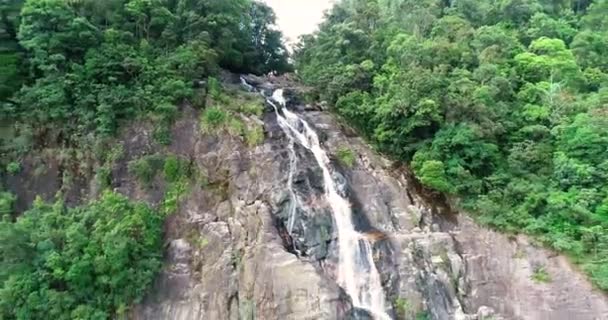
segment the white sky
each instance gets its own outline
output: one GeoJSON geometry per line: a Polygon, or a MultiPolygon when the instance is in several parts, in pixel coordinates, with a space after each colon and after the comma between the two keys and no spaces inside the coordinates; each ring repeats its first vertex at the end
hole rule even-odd
{"type": "Polygon", "coordinates": [[[316,30],[317,25],[320,23],[323,17],[323,12],[331,7],[335,0],[262,0],[274,9],[277,16],[277,21],[280,28],[289,42],[297,42],[298,36],[301,35],[311,33],[316,30]]]}

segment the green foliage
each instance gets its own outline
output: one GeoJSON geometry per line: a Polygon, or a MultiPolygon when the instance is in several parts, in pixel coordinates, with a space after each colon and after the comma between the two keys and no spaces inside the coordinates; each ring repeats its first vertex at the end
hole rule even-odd
{"type": "Polygon", "coordinates": [[[19,12],[23,2],[22,0],[13,0],[9,1],[1,1],[0,6],[0,100],[0,120],[7,115],[1,112],[14,112],[15,105],[11,98],[19,89],[25,77],[24,70],[25,69],[22,50],[18,43],[17,34],[19,27],[19,12]]]}
{"type": "Polygon", "coordinates": [[[420,312],[418,312],[415,317],[416,320],[430,320],[431,318],[430,314],[428,312],[424,311],[420,312]]]}
{"type": "Polygon", "coordinates": [[[243,134],[244,134],[246,129],[245,124],[242,120],[235,117],[234,117],[229,120],[228,121],[227,126],[226,124],[228,134],[234,137],[237,137],[243,134]]]}
{"type": "Polygon", "coordinates": [[[162,249],[162,218],[146,205],[131,202],[123,196],[107,192],[99,200],[78,208],[65,208],[61,202],[46,204],[38,200],[32,208],[14,221],[5,220],[0,223],[0,284],[0,318],[7,319],[108,319],[126,316],[127,307],[140,299],[151,284],[155,275],[161,269],[162,249]]]}
{"type": "Polygon", "coordinates": [[[9,192],[0,192],[0,217],[4,217],[5,215],[9,215],[13,213],[13,206],[16,199],[15,195],[9,192]]]}
{"type": "Polygon", "coordinates": [[[608,266],[604,263],[597,263],[593,264],[585,265],[585,271],[589,273],[593,282],[597,284],[598,287],[604,290],[608,290],[608,266]]]}
{"type": "Polygon", "coordinates": [[[340,163],[349,168],[352,168],[355,164],[356,163],[355,154],[353,150],[346,147],[340,147],[337,151],[337,157],[340,162],[340,163]]]}
{"type": "Polygon", "coordinates": [[[165,184],[165,193],[160,208],[160,212],[165,216],[175,213],[178,209],[179,203],[189,188],[189,183],[195,175],[194,169],[189,161],[178,156],[172,154],[165,156],[158,154],[139,157],[141,158],[129,162],[128,167],[130,174],[134,175],[137,179],[144,187],[149,188],[162,171],[165,184]]]}
{"type": "Polygon", "coordinates": [[[563,41],[559,39],[553,39],[542,37],[533,41],[529,47],[529,51],[520,54],[515,57],[515,62],[520,68],[519,72],[528,82],[536,82],[548,79],[552,82],[567,81],[573,82],[578,80],[580,70],[575,60],[573,53],[568,49],[563,41]]]}
{"type": "Polygon", "coordinates": [[[170,215],[177,212],[178,206],[180,201],[185,194],[188,189],[188,183],[185,177],[183,177],[178,180],[174,181],[169,184],[163,200],[161,208],[161,212],[166,216],[170,215]]]}
{"type": "Polygon", "coordinates": [[[534,270],[534,271],[532,275],[532,279],[538,283],[547,283],[551,281],[551,278],[549,274],[545,269],[544,267],[539,267],[534,270]]]}
{"type": "Polygon", "coordinates": [[[200,129],[202,133],[209,134],[216,134],[224,132],[233,137],[241,137],[249,147],[254,147],[263,143],[264,137],[264,129],[259,120],[263,113],[265,107],[260,97],[256,94],[244,93],[241,91],[228,91],[222,88],[218,82],[217,87],[213,85],[215,93],[211,95],[212,99],[208,100],[214,105],[204,110],[201,115],[200,124],[200,129]]]}
{"type": "Polygon", "coordinates": [[[264,141],[264,129],[262,125],[256,124],[254,123],[249,126],[245,129],[244,136],[246,144],[250,147],[255,147],[261,145],[264,141]]]}
{"type": "Polygon", "coordinates": [[[160,155],[154,154],[156,155],[150,155],[144,156],[138,159],[130,161],[128,165],[128,169],[130,174],[134,175],[144,186],[149,187],[157,175],[157,174],[163,167],[165,163],[164,158],[160,155]]]}
{"type": "Polygon", "coordinates": [[[6,171],[10,174],[13,175],[18,174],[21,170],[21,165],[19,162],[13,161],[14,162],[10,162],[6,167],[6,171]]]}
{"type": "MultiPolygon", "coordinates": [[[[157,128],[153,137],[161,144],[170,144],[170,125],[178,113],[177,105],[189,101],[199,105],[204,99],[201,92],[192,87],[193,82],[218,73],[220,66],[238,72],[267,73],[271,71],[283,72],[290,69],[287,60],[287,52],[281,43],[282,35],[274,28],[275,16],[269,7],[259,2],[246,0],[206,1],[155,1],[141,0],[117,1],[13,0],[0,3],[0,103],[0,120],[8,120],[12,123],[24,123],[36,127],[34,141],[44,144],[48,142],[71,145],[84,144],[84,137],[92,132],[101,137],[111,136],[117,132],[121,123],[136,117],[152,118],[157,128]],[[53,137],[60,137],[60,141],[52,141],[53,137]]],[[[215,97],[219,83],[214,77],[208,80],[210,96],[215,97]]]]}
{"type": "Polygon", "coordinates": [[[100,165],[96,170],[95,181],[97,185],[101,190],[106,189],[111,187],[112,183],[112,172],[114,168],[116,162],[122,158],[124,154],[123,144],[116,144],[110,147],[107,142],[98,142],[95,146],[93,151],[97,159],[99,159],[100,165]]]}
{"type": "Polygon", "coordinates": [[[97,169],[95,176],[95,180],[100,189],[106,189],[110,187],[112,183],[112,177],[111,179],[112,174],[111,169],[105,166],[102,166],[97,169]]]}
{"type": "Polygon", "coordinates": [[[407,319],[412,316],[411,315],[412,311],[412,307],[410,303],[407,299],[401,298],[400,297],[395,299],[394,304],[396,313],[398,318],[401,319],[407,319]]]}
{"type": "Polygon", "coordinates": [[[262,116],[262,115],[264,111],[264,104],[259,101],[254,101],[250,102],[247,102],[241,105],[238,111],[246,115],[256,116],[258,117],[262,116]]]}
{"type": "Polygon", "coordinates": [[[608,2],[602,0],[578,2],[529,0],[477,1],[379,1],[352,0],[337,3],[314,35],[304,37],[294,52],[298,75],[309,86],[313,97],[327,100],[334,109],[382,151],[402,161],[409,162],[415,174],[426,187],[460,196],[463,209],[474,211],[480,222],[511,232],[525,232],[535,235],[549,246],[568,254],[580,263],[599,287],[608,289],[608,272],[604,266],[608,258],[608,247],[603,244],[608,236],[608,189],[605,182],[608,177],[606,154],[608,147],[608,95],[608,2]]]}
{"type": "Polygon", "coordinates": [[[222,91],[221,85],[217,78],[213,77],[209,77],[207,80],[207,90],[210,97],[214,99],[219,99],[221,95],[222,91]]]}
{"type": "Polygon", "coordinates": [[[189,177],[191,173],[190,170],[190,164],[185,160],[178,157],[174,155],[170,155],[166,157],[164,162],[163,171],[165,179],[169,182],[176,182],[183,178],[189,177]]]}
{"type": "Polygon", "coordinates": [[[422,184],[430,188],[443,192],[450,192],[452,188],[447,180],[445,169],[443,162],[434,160],[430,160],[423,163],[421,168],[416,173],[422,184]]]}
{"type": "Polygon", "coordinates": [[[202,132],[206,133],[210,133],[224,125],[228,120],[228,114],[223,110],[219,107],[209,107],[202,113],[200,126],[202,132]]]}

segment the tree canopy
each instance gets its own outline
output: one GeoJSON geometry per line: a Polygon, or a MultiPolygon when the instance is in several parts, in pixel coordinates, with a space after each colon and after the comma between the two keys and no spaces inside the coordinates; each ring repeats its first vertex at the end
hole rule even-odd
{"type": "Polygon", "coordinates": [[[197,101],[192,85],[193,80],[204,79],[223,68],[237,72],[266,73],[271,71],[284,72],[290,68],[280,32],[275,29],[275,16],[271,9],[263,3],[247,0],[109,0],[105,1],[83,0],[3,0],[0,4],[0,57],[3,61],[0,88],[0,120],[23,124],[32,128],[34,139],[46,140],[46,144],[72,145],[81,137],[91,133],[103,136],[113,135],[122,121],[138,116],[152,116],[159,124],[158,135],[161,142],[168,139],[166,125],[176,114],[176,105],[184,101],[197,101]]]}
{"type": "Polygon", "coordinates": [[[124,316],[130,304],[140,298],[150,285],[161,266],[162,250],[162,217],[145,205],[130,203],[126,197],[107,192],[100,199],[86,206],[68,209],[60,202],[50,205],[37,200],[33,208],[14,221],[5,218],[0,224],[0,309],[1,319],[107,319],[124,316]]]}

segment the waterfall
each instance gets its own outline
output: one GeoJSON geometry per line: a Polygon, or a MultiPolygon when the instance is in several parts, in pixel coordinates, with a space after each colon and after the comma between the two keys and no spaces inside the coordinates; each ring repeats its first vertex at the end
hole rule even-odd
{"type": "Polygon", "coordinates": [[[338,185],[332,174],[330,159],[322,148],[317,134],[304,119],[287,109],[282,89],[278,89],[273,94],[271,98],[267,98],[268,103],[273,106],[277,117],[278,123],[289,139],[290,161],[289,186],[293,200],[288,225],[293,229],[297,199],[291,187],[296,163],[294,146],[296,142],[313,153],[316,161],[322,170],[325,189],[325,195],[332,211],[338,235],[339,256],[338,277],[338,283],[352,299],[354,307],[368,311],[374,318],[383,320],[392,318],[386,313],[385,298],[379,273],[373,260],[371,243],[355,229],[352,219],[351,203],[339,193],[338,185]],[[281,105],[281,112],[275,102],[281,105]]]}

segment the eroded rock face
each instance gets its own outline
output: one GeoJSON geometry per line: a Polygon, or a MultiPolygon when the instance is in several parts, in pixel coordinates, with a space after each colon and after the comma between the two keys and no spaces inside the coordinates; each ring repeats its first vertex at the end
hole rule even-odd
{"type": "MultiPolygon", "coordinates": [[[[209,137],[198,134],[195,114],[178,121],[172,151],[193,159],[199,169],[208,171],[212,187],[194,189],[167,223],[166,265],[150,295],[132,311],[135,319],[372,319],[366,311],[353,309],[348,298],[336,283],[337,258],[336,233],[331,212],[325,198],[321,174],[311,154],[303,148],[296,146],[298,165],[292,180],[298,205],[291,233],[287,231],[292,199],[287,187],[290,159],[289,142],[279,128],[272,113],[265,114],[265,143],[255,148],[248,148],[240,141],[227,136],[209,137]]],[[[374,152],[348,129],[340,126],[331,115],[314,108],[305,108],[304,115],[317,129],[329,154],[336,154],[341,147],[348,147],[356,154],[355,165],[349,168],[334,161],[342,192],[350,198],[357,227],[373,243],[375,260],[387,298],[388,313],[396,319],[412,319],[425,315],[430,319],[446,320],[453,319],[608,319],[608,304],[605,297],[597,292],[562,259],[531,245],[522,237],[514,240],[478,226],[461,215],[447,221],[433,205],[418,195],[415,186],[402,171],[374,152]],[[531,276],[536,265],[543,265],[554,279],[551,283],[535,284],[531,276]]],[[[264,78],[251,79],[260,86],[269,90],[276,86],[264,78]]]]}
{"type": "Polygon", "coordinates": [[[535,246],[524,236],[511,237],[481,228],[468,217],[460,215],[457,233],[454,238],[459,242],[467,274],[467,280],[470,290],[465,302],[472,308],[479,308],[483,305],[490,306],[495,310],[511,319],[523,319],[527,320],[540,319],[564,320],[575,319],[608,319],[608,305],[606,296],[594,289],[566,258],[535,246]],[[533,275],[542,268],[549,278],[546,282],[535,281],[533,275]]]}
{"type": "MultiPolygon", "coordinates": [[[[284,226],[280,225],[289,202],[285,196],[287,149],[276,125],[269,123],[266,144],[252,149],[247,147],[239,140],[224,136],[210,138],[202,136],[191,140],[192,145],[181,144],[175,151],[184,152],[196,162],[197,166],[207,172],[214,188],[195,189],[182,204],[179,211],[168,224],[166,266],[150,295],[132,314],[135,319],[341,319],[351,307],[338,286],[319,271],[321,262],[328,254],[327,244],[331,238],[333,221],[324,204],[312,201],[322,196],[323,186],[314,167],[302,166],[305,170],[298,172],[295,181],[298,192],[304,203],[297,230],[302,239],[284,239],[281,234],[284,226]],[[303,257],[297,257],[285,241],[297,243],[303,257]]],[[[189,127],[196,133],[196,117],[187,117],[175,126],[183,131],[189,127]]],[[[308,157],[302,154],[302,162],[308,157]]]]}

